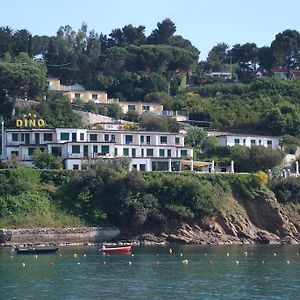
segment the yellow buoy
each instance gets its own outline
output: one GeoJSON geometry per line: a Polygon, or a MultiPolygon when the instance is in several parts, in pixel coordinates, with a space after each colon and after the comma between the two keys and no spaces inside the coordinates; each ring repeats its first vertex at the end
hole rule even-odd
{"type": "Polygon", "coordinates": [[[190,262],[186,259],[185,259],[181,262],[184,264],[188,264],[190,262]]]}
{"type": "Polygon", "coordinates": [[[72,255],[75,257],[79,256],[75,253],[72,255]]]}
{"type": "Polygon", "coordinates": [[[173,251],[170,247],[169,252],[171,255],[173,252],[173,251]]]}

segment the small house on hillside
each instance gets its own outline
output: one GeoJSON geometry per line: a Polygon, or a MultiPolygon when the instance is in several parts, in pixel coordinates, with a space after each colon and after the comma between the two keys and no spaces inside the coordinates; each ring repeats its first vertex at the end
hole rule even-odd
{"type": "Polygon", "coordinates": [[[274,149],[278,149],[280,146],[279,141],[280,143],[280,137],[276,136],[264,136],[248,134],[223,133],[216,133],[215,135],[220,145],[225,147],[229,146],[231,147],[232,146],[241,145],[249,147],[257,145],[267,147],[274,149]]]}
{"type": "Polygon", "coordinates": [[[55,78],[48,78],[49,86],[49,90],[51,90],[63,93],[68,99],[72,102],[77,99],[79,99],[83,101],[84,102],[92,101],[96,103],[108,103],[108,99],[107,94],[105,91],[86,90],[82,85],[78,84],[70,85],[71,86],[61,85],[60,80],[61,79],[55,78]]]}

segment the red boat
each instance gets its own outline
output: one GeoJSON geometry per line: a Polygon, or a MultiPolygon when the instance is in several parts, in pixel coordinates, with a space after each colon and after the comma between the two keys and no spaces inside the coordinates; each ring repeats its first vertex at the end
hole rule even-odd
{"type": "Polygon", "coordinates": [[[129,246],[113,246],[109,247],[103,246],[102,249],[103,253],[106,254],[116,254],[121,253],[128,254],[132,252],[132,248],[129,244],[129,246]]]}

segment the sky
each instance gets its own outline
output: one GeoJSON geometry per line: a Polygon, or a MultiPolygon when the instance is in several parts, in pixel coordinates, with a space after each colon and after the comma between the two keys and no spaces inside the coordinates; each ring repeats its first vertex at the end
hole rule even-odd
{"type": "Polygon", "coordinates": [[[135,26],[144,25],[148,36],[156,27],[157,23],[168,17],[175,23],[177,29],[176,34],[188,39],[201,51],[200,60],[205,60],[209,51],[218,43],[223,42],[231,46],[237,43],[243,44],[247,42],[253,42],[260,46],[269,46],[277,34],[287,29],[294,29],[300,32],[300,0],[185,0],[63,0],[0,0],[0,26],[8,26],[15,30],[26,28],[33,35],[55,35],[60,26],[70,25],[76,32],[84,21],[88,26],[88,30],[94,30],[98,33],[109,34],[112,29],[119,28],[129,24],[135,26]]]}

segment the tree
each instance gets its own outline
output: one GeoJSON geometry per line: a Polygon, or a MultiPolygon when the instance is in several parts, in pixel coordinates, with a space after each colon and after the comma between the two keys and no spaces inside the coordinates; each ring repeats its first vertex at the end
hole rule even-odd
{"type": "Polygon", "coordinates": [[[258,52],[257,45],[254,43],[247,43],[242,45],[240,44],[235,44],[229,52],[229,56],[233,57],[232,58],[232,63],[237,63],[240,69],[238,73],[239,77],[242,81],[246,81],[250,79],[251,79],[251,73],[256,70],[257,66],[257,50],[258,52]]]}
{"type": "Polygon", "coordinates": [[[46,122],[47,126],[51,128],[62,127],[70,127],[79,128],[83,126],[82,121],[80,115],[73,111],[72,106],[70,102],[66,97],[61,94],[53,92],[49,92],[47,96],[47,101],[41,101],[39,106],[37,106],[37,112],[46,122]]]}
{"type": "Polygon", "coordinates": [[[228,58],[228,51],[229,47],[227,44],[223,43],[218,43],[217,45],[212,48],[208,54],[207,61],[213,71],[224,71],[224,66],[222,66],[226,63],[229,63],[228,58]]]}
{"type": "Polygon", "coordinates": [[[41,151],[40,149],[36,149],[33,153],[33,161],[36,167],[40,169],[62,169],[63,167],[63,162],[61,158],[62,157],[55,156],[51,154],[46,151],[41,151]]]}
{"type": "Polygon", "coordinates": [[[2,58],[4,54],[8,52],[11,53],[12,43],[13,30],[10,27],[6,26],[8,27],[0,27],[0,58],[2,58]]]}
{"type": "Polygon", "coordinates": [[[151,34],[148,38],[148,43],[151,44],[165,44],[169,45],[171,43],[171,39],[176,31],[176,26],[170,18],[165,18],[162,22],[158,22],[157,25],[157,29],[153,30],[151,34]]]}
{"type": "Polygon", "coordinates": [[[210,137],[207,133],[203,128],[191,126],[187,130],[187,132],[185,138],[185,143],[190,146],[200,151],[206,150],[216,145],[216,141],[214,137],[210,137]]]}
{"type": "Polygon", "coordinates": [[[112,104],[108,106],[107,107],[107,113],[109,117],[113,118],[118,119],[122,117],[123,117],[124,114],[122,109],[121,106],[115,103],[112,104]]]}
{"type": "Polygon", "coordinates": [[[134,45],[140,45],[145,44],[146,40],[145,33],[144,34],[145,28],[146,27],[142,26],[135,27],[131,24],[125,26],[121,29],[116,29],[112,30],[111,34],[109,36],[112,38],[107,42],[109,42],[111,46],[115,46],[134,45]]]}
{"type": "Polygon", "coordinates": [[[275,61],[278,66],[282,67],[287,69],[287,77],[290,78],[290,69],[292,68],[299,67],[300,40],[300,33],[297,31],[288,29],[276,35],[275,40],[272,42],[271,47],[274,51],[275,61]]]}
{"type": "Polygon", "coordinates": [[[235,163],[235,168],[240,172],[256,172],[261,170],[266,171],[280,164],[282,161],[284,154],[281,150],[276,150],[262,146],[252,146],[251,148],[244,146],[233,146],[231,149],[231,158],[235,163]]]}
{"type": "Polygon", "coordinates": [[[176,119],[169,118],[158,116],[150,112],[146,112],[148,113],[144,113],[141,117],[140,123],[140,127],[143,128],[148,131],[154,131],[173,132],[178,132],[179,130],[179,124],[176,119]]]}
{"type": "Polygon", "coordinates": [[[31,60],[27,54],[20,54],[14,61],[10,63],[6,62],[0,62],[0,90],[6,94],[11,104],[11,117],[15,116],[15,106],[18,98],[24,97],[26,92],[28,98],[32,99],[36,99],[38,96],[42,96],[46,92],[48,84],[46,78],[46,68],[35,62],[31,60]]]}
{"type": "Polygon", "coordinates": [[[12,51],[15,57],[16,56],[22,52],[26,52],[31,58],[32,52],[32,37],[30,33],[30,32],[25,29],[23,29],[15,32],[12,39],[12,51]]]}
{"type": "Polygon", "coordinates": [[[274,60],[274,56],[273,49],[270,47],[261,47],[260,49],[259,47],[257,54],[259,66],[263,68],[270,74],[271,70],[272,66],[273,67],[275,59],[274,60]]]}

